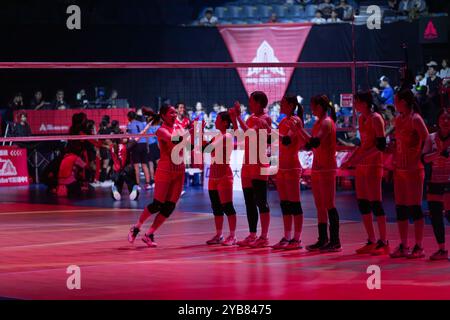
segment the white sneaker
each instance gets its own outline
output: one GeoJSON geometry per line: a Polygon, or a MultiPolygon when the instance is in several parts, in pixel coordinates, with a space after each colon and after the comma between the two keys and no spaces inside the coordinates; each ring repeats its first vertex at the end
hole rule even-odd
{"type": "Polygon", "coordinates": [[[185,190],[184,190],[183,189],[180,195],[181,198],[186,192],[185,190]]]}
{"type": "Polygon", "coordinates": [[[131,201],[135,201],[139,197],[139,193],[138,186],[135,185],[133,188],[132,192],[130,193],[129,198],[131,201]]]}
{"type": "Polygon", "coordinates": [[[112,186],[113,184],[113,183],[110,179],[109,181],[105,181],[101,183],[101,187],[108,188],[112,186]]]}
{"type": "Polygon", "coordinates": [[[95,181],[92,183],[89,184],[94,188],[100,187],[101,185],[102,184],[98,181],[95,181]]]}
{"type": "Polygon", "coordinates": [[[233,246],[237,244],[237,240],[236,237],[232,236],[228,236],[222,243],[222,246],[233,246]]]}
{"type": "Polygon", "coordinates": [[[113,185],[111,189],[112,189],[112,193],[113,197],[116,201],[120,201],[121,199],[121,195],[118,191],[115,185],[113,185]]]}

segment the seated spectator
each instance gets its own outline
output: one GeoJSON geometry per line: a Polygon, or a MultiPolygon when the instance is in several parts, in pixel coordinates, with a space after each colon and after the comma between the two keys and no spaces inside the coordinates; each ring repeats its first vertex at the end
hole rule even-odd
{"type": "Polygon", "coordinates": [[[398,14],[398,7],[399,5],[397,0],[388,0],[388,6],[387,10],[390,11],[395,14],[398,14]]]}
{"type": "Polygon", "coordinates": [[[16,121],[12,124],[9,136],[16,137],[28,137],[32,135],[31,127],[30,126],[27,121],[27,115],[28,114],[23,111],[22,111],[18,113],[16,117],[16,121]]]}
{"type": "Polygon", "coordinates": [[[273,12],[270,17],[268,23],[277,23],[278,21],[277,14],[274,12],[273,12]]]}
{"type": "Polygon", "coordinates": [[[58,110],[65,110],[70,108],[70,107],[66,101],[64,99],[64,91],[62,90],[58,90],[56,94],[56,97],[53,103],[53,109],[58,110]]]}
{"type": "Polygon", "coordinates": [[[81,89],[79,93],[77,93],[76,99],[77,103],[77,107],[82,108],[87,108],[89,105],[89,100],[85,89],[81,89]]]}
{"type": "Polygon", "coordinates": [[[345,21],[352,20],[353,18],[353,7],[347,3],[347,0],[340,0],[339,5],[335,7],[335,9],[338,14],[340,19],[345,21]]]}
{"type": "Polygon", "coordinates": [[[448,65],[448,59],[443,59],[441,65],[442,66],[441,70],[437,73],[438,77],[442,79],[449,78],[450,78],[450,69],[448,65]]]}
{"type": "Polygon", "coordinates": [[[344,132],[340,132],[339,136],[337,139],[340,144],[344,146],[352,147],[359,146],[361,143],[360,139],[358,137],[357,131],[348,131],[344,132]]]}
{"type": "Polygon", "coordinates": [[[334,4],[330,2],[332,1],[330,0],[323,0],[318,6],[318,10],[320,10],[321,11],[324,18],[326,19],[331,17],[331,13],[335,8],[334,4]]]}
{"type": "Polygon", "coordinates": [[[213,110],[214,111],[210,112],[208,119],[208,128],[211,129],[215,127],[215,123],[217,116],[220,111],[220,107],[218,103],[215,103],[213,106],[213,110]]]}
{"type": "Polygon", "coordinates": [[[211,9],[207,9],[204,17],[200,19],[199,24],[199,25],[204,26],[216,26],[218,23],[218,19],[217,17],[213,15],[213,10],[211,9]]]}
{"type": "Polygon", "coordinates": [[[107,107],[108,109],[113,108],[117,108],[118,92],[119,91],[115,90],[116,89],[112,90],[111,94],[108,100],[107,101],[107,107]]]}
{"type": "Polygon", "coordinates": [[[326,21],[322,16],[322,12],[320,10],[316,10],[315,15],[315,17],[310,21],[313,23],[317,24],[321,24],[326,23],[326,21]]]}
{"type": "Polygon", "coordinates": [[[201,102],[197,102],[195,108],[195,112],[192,113],[191,117],[191,121],[201,121],[205,120],[206,122],[206,114],[204,111],[203,106],[201,102]]]}
{"type": "Polygon", "coordinates": [[[20,93],[15,94],[13,98],[9,104],[9,108],[11,111],[15,111],[19,110],[24,109],[24,106],[22,93],[18,92],[20,93]]]}
{"type": "Polygon", "coordinates": [[[410,7],[410,0],[400,0],[399,4],[398,5],[398,12],[403,15],[409,15],[410,7]]]}
{"type": "Polygon", "coordinates": [[[35,92],[33,97],[30,102],[30,109],[35,110],[41,110],[45,108],[45,107],[48,103],[44,101],[42,91],[39,91],[39,90],[35,92]]]}
{"type": "Polygon", "coordinates": [[[338,14],[336,10],[332,10],[331,15],[331,17],[327,19],[327,23],[338,23],[343,22],[341,21],[343,20],[339,19],[338,14]]]}
{"type": "Polygon", "coordinates": [[[419,15],[423,15],[427,10],[426,0],[410,0],[410,9],[409,13],[410,17],[415,18],[419,16],[419,15]]]}
{"type": "Polygon", "coordinates": [[[315,118],[315,117],[308,113],[305,113],[304,126],[306,128],[312,128],[314,125],[316,119],[315,118]]]}

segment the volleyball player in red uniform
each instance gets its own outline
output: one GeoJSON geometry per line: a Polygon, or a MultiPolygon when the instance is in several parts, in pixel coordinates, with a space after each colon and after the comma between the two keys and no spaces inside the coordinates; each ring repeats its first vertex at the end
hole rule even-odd
{"type": "Polygon", "coordinates": [[[303,129],[304,136],[309,139],[305,149],[312,149],[314,157],[311,174],[311,181],[313,194],[318,216],[318,226],[319,238],[316,243],[306,247],[308,251],[333,252],[337,252],[342,250],[339,235],[339,217],[337,209],[335,207],[336,179],[336,129],[335,124],[336,116],[334,108],[332,104],[326,95],[318,95],[311,98],[311,108],[313,113],[318,119],[315,123],[312,129],[312,136],[303,129]],[[329,219],[329,227],[330,237],[328,237],[327,228],[327,223],[329,219]],[[330,116],[328,114],[329,110],[330,116]]]}
{"type": "Polygon", "coordinates": [[[177,112],[175,108],[171,106],[166,105],[161,108],[160,113],[163,123],[156,133],[161,152],[161,157],[155,177],[155,184],[154,199],[152,203],[145,208],[137,222],[130,230],[128,237],[129,242],[133,243],[139,233],[142,226],[151,215],[158,213],[152,225],[142,239],[149,247],[157,247],[154,238],[154,233],[170,216],[173,212],[178,201],[183,187],[185,170],[185,165],[183,160],[183,150],[181,147],[177,156],[181,163],[176,165],[172,160],[172,153],[177,144],[186,138],[185,131],[181,131],[174,129],[177,112]]]}
{"type": "Polygon", "coordinates": [[[301,248],[300,241],[303,223],[303,212],[300,200],[300,181],[302,170],[298,155],[300,148],[304,146],[306,142],[298,132],[303,126],[303,108],[298,102],[296,96],[285,96],[281,102],[281,113],[286,115],[279,124],[279,165],[276,180],[277,190],[279,194],[284,227],[284,237],[276,244],[271,248],[276,249],[281,249],[292,250],[301,248]],[[294,235],[292,238],[292,224],[294,224],[294,235]],[[293,112],[298,108],[296,116],[293,112]]]}
{"type": "Polygon", "coordinates": [[[213,212],[216,229],[216,235],[211,239],[207,241],[207,245],[221,244],[225,246],[231,246],[237,243],[235,234],[236,228],[236,212],[233,203],[233,174],[230,165],[230,158],[234,146],[233,135],[226,131],[231,127],[231,119],[228,112],[220,112],[217,116],[215,123],[216,128],[220,131],[205,148],[205,152],[211,150],[211,160],[210,173],[208,185],[209,195],[213,212]],[[223,232],[224,215],[227,215],[230,234],[224,241],[223,232]]]}
{"type": "Polygon", "coordinates": [[[438,115],[438,125],[439,129],[437,132],[430,134],[425,143],[422,156],[425,163],[431,163],[432,168],[431,177],[427,187],[427,197],[434,234],[439,247],[438,251],[430,256],[430,260],[444,260],[448,259],[448,251],[445,247],[445,229],[443,213],[446,212],[448,220],[450,217],[450,159],[449,155],[450,151],[450,113],[443,108],[438,115]]]}
{"type": "Polygon", "coordinates": [[[263,171],[269,167],[269,164],[262,164],[260,154],[267,153],[267,148],[261,145],[261,135],[270,134],[271,118],[264,112],[268,102],[266,94],[260,91],[256,91],[251,94],[249,102],[251,113],[252,113],[245,123],[240,116],[241,108],[239,103],[236,103],[234,109],[230,110],[234,128],[238,129],[238,121],[240,126],[246,134],[245,141],[244,161],[241,173],[241,178],[246,208],[250,234],[243,240],[236,243],[240,246],[244,247],[261,248],[269,245],[268,232],[270,221],[270,210],[267,201],[268,175],[263,171]],[[259,238],[257,236],[258,210],[261,220],[261,234],[259,238]],[[251,138],[252,135],[249,129],[254,130],[255,134],[251,138]]]}
{"type": "Polygon", "coordinates": [[[418,106],[413,93],[409,90],[405,89],[395,95],[395,106],[399,113],[395,121],[394,183],[394,191],[398,225],[401,241],[401,243],[391,255],[392,258],[408,257],[409,258],[420,258],[425,256],[424,250],[422,246],[424,227],[424,216],[421,208],[423,191],[424,177],[424,167],[421,160],[422,151],[425,140],[428,138],[428,131],[424,122],[418,111],[418,106]],[[415,229],[415,245],[411,251],[408,247],[408,233],[409,217],[413,218],[415,229]]]}
{"type": "Polygon", "coordinates": [[[175,121],[175,129],[186,129],[190,126],[191,122],[187,114],[185,104],[181,102],[180,102],[176,104],[177,117],[175,121]]]}
{"type": "Polygon", "coordinates": [[[358,205],[368,237],[368,243],[355,251],[359,254],[371,254],[376,255],[389,254],[389,247],[386,234],[386,218],[382,203],[383,152],[386,150],[386,142],[384,126],[384,121],[373,102],[372,94],[369,91],[356,94],[354,98],[356,110],[361,114],[358,121],[361,138],[361,146],[355,151],[347,162],[342,164],[341,168],[356,166],[356,193],[358,205]],[[380,236],[378,241],[376,241],[372,213],[376,217],[380,236]]]}

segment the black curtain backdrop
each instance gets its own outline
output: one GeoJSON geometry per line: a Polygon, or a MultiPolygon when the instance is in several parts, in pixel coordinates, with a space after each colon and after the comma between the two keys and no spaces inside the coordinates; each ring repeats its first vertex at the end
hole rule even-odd
{"type": "MultiPolygon", "coordinates": [[[[92,25],[79,31],[69,31],[63,26],[35,25],[12,25],[0,30],[2,45],[0,61],[130,61],[226,62],[231,60],[225,44],[216,28],[165,26],[146,26],[92,25]]],[[[229,104],[238,99],[245,102],[246,93],[235,70],[187,69],[179,70],[0,70],[0,103],[4,107],[15,92],[23,92],[26,103],[31,99],[33,90],[42,89],[47,100],[52,100],[57,89],[64,89],[68,100],[73,100],[78,89],[85,88],[92,98],[96,86],[118,89],[122,97],[127,97],[133,106],[149,105],[154,107],[158,97],[170,98],[173,103],[181,99],[191,106],[197,101],[203,102],[209,107],[215,102],[229,104]]],[[[422,68],[422,47],[418,42],[418,23],[399,22],[383,26],[381,30],[369,30],[364,26],[355,26],[356,60],[403,60],[404,54],[401,44],[407,43],[411,69],[422,68]]],[[[300,57],[298,61],[352,61],[352,26],[348,24],[313,26],[300,57]]],[[[287,92],[301,95],[308,100],[311,95],[318,93],[328,93],[337,103],[340,93],[351,93],[351,74],[349,69],[298,69],[294,73],[287,92]]],[[[357,88],[365,89],[377,84],[377,79],[384,74],[398,82],[398,71],[376,68],[357,71],[357,88]]]]}

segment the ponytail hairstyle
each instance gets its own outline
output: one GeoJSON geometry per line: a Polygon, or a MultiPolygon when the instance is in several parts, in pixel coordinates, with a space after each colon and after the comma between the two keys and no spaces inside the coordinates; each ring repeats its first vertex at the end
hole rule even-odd
{"type": "Polygon", "coordinates": [[[410,89],[403,89],[396,94],[396,97],[400,100],[401,100],[405,101],[410,109],[414,111],[413,112],[420,114],[421,112],[421,110],[415,97],[413,93],[410,89]]]}
{"type": "Polygon", "coordinates": [[[227,122],[227,125],[226,129],[230,129],[232,123],[230,115],[229,115],[228,111],[224,111],[219,113],[218,113],[217,117],[220,117],[221,120],[227,122]]]}
{"type": "Polygon", "coordinates": [[[372,93],[369,91],[359,91],[358,93],[354,95],[354,99],[355,101],[357,100],[366,103],[366,104],[371,111],[378,113],[380,113],[380,111],[377,105],[375,103],[374,105],[373,97],[372,93]]]}
{"type": "Polygon", "coordinates": [[[332,103],[327,96],[328,95],[323,94],[321,95],[317,95],[312,97],[311,100],[311,104],[313,104],[320,105],[325,113],[329,112],[330,110],[330,116],[333,120],[335,123],[337,119],[336,114],[336,112],[332,103]]]}
{"type": "Polygon", "coordinates": [[[152,108],[148,108],[144,107],[142,109],[143,114],[149,117],[151,122],[152,120],[154,124],[155,124],[159,123],[162,119],[162,116],[166,114],[168,110],[172,107],[170,104],[163,104],[160,108],[160,109],[158,113],[153,110],[152,108]]]}
{"type": "Polygon", "coordinates": [[[268,100],[267,96],[264,92],[260,91],[256,91],[252,93],[251,92],[251,97],[258,103],[262,109],[264,109],[266,108],[268,104],[268,100]]]}
{"type": "Polygon", "coordinates": [[[292,112],[293,114],[296,108],[297,110],[297,115],[301,120],[303,124],[304,109],[303,106],[299,103],[297,97],[293,95],[287,95],[283,98],[291,105],[295,107],[293,107],[293,112],[292,112]]]}

